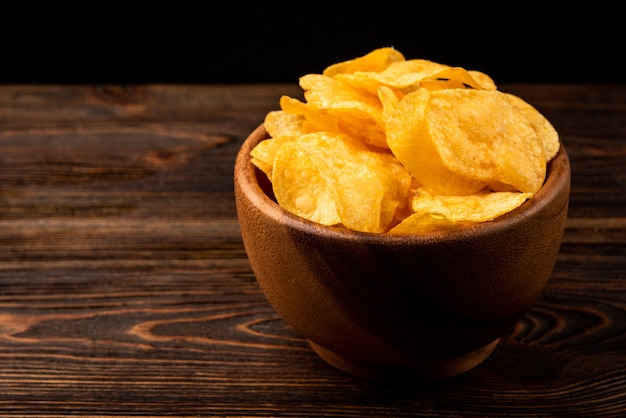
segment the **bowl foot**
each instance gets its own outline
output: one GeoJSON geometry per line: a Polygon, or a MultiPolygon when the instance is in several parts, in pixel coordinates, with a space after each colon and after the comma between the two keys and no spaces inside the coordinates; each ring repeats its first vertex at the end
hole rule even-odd
{"type": "Polygon", "coordinates": [[[330,350],[317,344],[312,341],[308,341],[313,350],[324,360],[333,367],[359,378],[375,381],[424,380],[441,380],[456,376],[468,371],[482,363],[494,350],[500,339],[496,340],[470,353],[455,358],[438,361],[416,362],[405,367],[399,366],[389,366],[364,362],[330,350]]]}

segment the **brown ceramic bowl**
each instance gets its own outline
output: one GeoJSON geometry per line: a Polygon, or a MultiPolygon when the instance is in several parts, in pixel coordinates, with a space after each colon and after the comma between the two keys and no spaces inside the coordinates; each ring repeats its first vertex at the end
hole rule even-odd
{"type": "Polygon", "coordinates": [[[563,147],[549,165],[545,184],[535,197],[516,210],[493,221],[450,232],[406,236],[357,232],[313,223],[283,210],[273,199],[269,180],[250,163],[250,150],[268,136],[262,125],[247,138],[237,155],[234,171],[236,200],[243,241],[254,273],[268,300],[285,321],[306,338],[315,352],[330,365],[358,377],[375,380],[406,379],[441,379],[458,375],[477,366],[491,354],[501,337],[508,333],[544,290],[553,269],[561,243],[569,200],[570,176],[569,159],[563,147]]]}

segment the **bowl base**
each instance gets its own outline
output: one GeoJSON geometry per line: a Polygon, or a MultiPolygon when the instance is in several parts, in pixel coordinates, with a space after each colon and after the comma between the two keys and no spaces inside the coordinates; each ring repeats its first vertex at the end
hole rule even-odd
{"type": "Polygon", "coordinates": [[[313,350],[325,361],[332,366],[342,371],[359,378],[374,381],[406,381],[440,380],[450,378],[466,372],[477,366],[490,356],[499,342],[500,338],[470,353],[455,358],[439,361],[417,362],[409,366],[403,367],[389,366],[367,363],[330,350],[312,341],[308,341],[313,350]]]}

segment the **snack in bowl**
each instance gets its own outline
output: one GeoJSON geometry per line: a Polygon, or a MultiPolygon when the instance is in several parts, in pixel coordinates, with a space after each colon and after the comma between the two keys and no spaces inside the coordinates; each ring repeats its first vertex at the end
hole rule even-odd
{"type": "Polygon", "coordinates": [[[268,113],[263,123],[242,143],[234,167],[235,196],[243,240],[255,277],[275,310],[295,329],[303,335],[317,354],[330,364],[353,375],[372,380],[419,379],[442,379],[465,373],[483,362],[542,293],[553,269],[559,250],[569,202],[570,162],[554,128],[536,109],[521,99],[497,90],[493,81],[485,74],[421,60],[407,60],[394,48],[381,48],[361,57],[331,65],[323,73],[303,76],[304,101],[282,96],[279,109],[268,113]]]}
{"type": "Polygon", "coordinates": [[[304,90],[305,102],[285,96],[280,99],[280,109],[266,115],[265,126],[271,137],[252,151],[253,161],[270,179],[279,205],[295,214],[325,225],[337,225],[363,232],[413,233],[459,227],[492,220],[514,209],[538,192],[545,179],[547,163],[555,156],[560,146],[558,133],[545,117],[521,98],[499,91],[490,77],[483,73],[445,65],[421,59],[406,60],[400,52],[392,48],[379,48],[359,58],[328,66],[322,74],[308,74],[300,78],[300,85],[304,90]]]}

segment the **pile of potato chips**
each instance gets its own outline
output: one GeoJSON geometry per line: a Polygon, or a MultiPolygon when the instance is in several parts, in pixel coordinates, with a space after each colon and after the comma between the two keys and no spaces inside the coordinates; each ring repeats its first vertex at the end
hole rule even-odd
{"type": "Polygon", "coordinates": [[[320,74],[306,74],[299,81],[304,93],[304,101],[283,95],[280,100],[280,109],[267,113],[264,124],[270,138],[259,143],[252,152],[252,162],[269,177],[278,204],[296,215],[326,225],[338,225],[352,230],[377,233],[410,234],[447,230],[492,220],[518,207],[541,188],[545,179],[547,164],[556,154],[560,145],[558,134],[548,120],[533,107],[518,97],[499,91],[490,77],[482,72],[453,67],[423,59],[407,59],[395,48],[387,47],[374,50],[363,56],[329,66],[320,74]]]}

